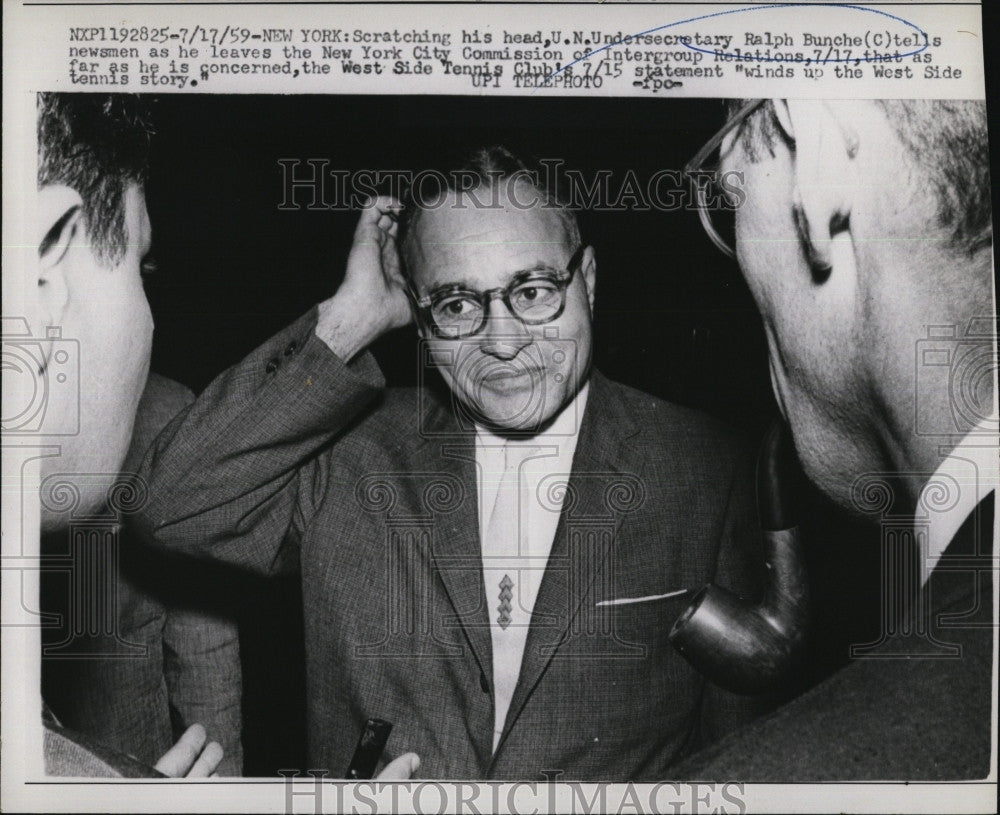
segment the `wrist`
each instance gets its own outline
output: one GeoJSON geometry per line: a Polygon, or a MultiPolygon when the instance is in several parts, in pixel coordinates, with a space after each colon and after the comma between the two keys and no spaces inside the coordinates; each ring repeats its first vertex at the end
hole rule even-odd
{"type": "Polygon", "coordinates": [[[318,317],[315,333],[333,352],[345,362],[350,362],[355,356],[363,351],[383,333],[384,329],[371,308],[370,301],[355,296],[349,291],[344,291],[342,287],[333,297],[320,303],[318,307],[318,317]]]}

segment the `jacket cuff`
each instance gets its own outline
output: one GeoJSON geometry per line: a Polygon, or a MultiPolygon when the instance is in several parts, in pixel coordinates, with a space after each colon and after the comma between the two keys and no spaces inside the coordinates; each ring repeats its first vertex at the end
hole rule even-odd
{"type": "Polygon", "coordinates": [[[318,307],[313,307],[309,312],[275,336],[266,345],[266,352],[260,356],[261,372],[265,377],[274,378],[276,384],[300,391],[308,401],[312,396],[327,403],[332,396],[336,402],[347,392],[366,392],[382,390],[385,386],[385,379],[372,354],[366,350],[347,363],[337,356],[315,332],[318,316],[318,307]]]}

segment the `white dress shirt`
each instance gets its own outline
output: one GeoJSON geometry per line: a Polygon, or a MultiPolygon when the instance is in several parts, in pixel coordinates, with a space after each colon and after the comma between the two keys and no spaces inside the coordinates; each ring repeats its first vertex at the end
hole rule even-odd
{"type": "Polygon", "coordinates": [[[923,579],[925,583],[951,541],[976,506],[1000,484],[1000,461],[998,457],[998,436],[995,430],[996,421],[984,421],[949,453],[921,490],[918,505],[918,512],[926,513],[928,528],[928,552],[923,579]]]}
{"type": "Polygon", "coordinates": [[[568,482],[589,387],[587,383],[546,430],[530,438],[507,439],[477,427],[476,454],[480,537],[486,595],[494,648],[495,717],[493,747],[497,747],[521,663],[531,616],[555,536],[565,490],[559,486],[568,482]],[[508,460],[517,465],[516,508],[507,528],[517,530],[513,552],[509,541],[497,540],[497,520],[493,516],[501,486],[511,490],[504,477],[508,460]],[[508,574],[513,583],[510,600],[499,613],[501,578],[508,574]]]}

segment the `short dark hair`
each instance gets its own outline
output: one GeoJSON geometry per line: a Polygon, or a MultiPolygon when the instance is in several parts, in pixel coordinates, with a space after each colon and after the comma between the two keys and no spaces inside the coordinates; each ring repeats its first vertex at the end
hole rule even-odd
{"type": "MultiPolygon", "coordinates": [[[[916,167],[926,180],[937,207],[937,225],[947,232],[952,250],[972,256],[992,245],[992,217],[986,106],[983,101],[905,100],[876,100],[916,167]]],[[[772,103],[769,101],[749,118],[740,137],[742,146],[752,161],[759,160],[761,147],[773,152],[775,140],[781,138],[772,103]]],[[[733,114],[743,100],[728,104],[729,115],[733,114]]]]}
{"type": "MultiPolygon", "coordinates": [[[[447,163],[443,170],[433,174],[442,186],[434,192],[439,195],[449,192],[464,194],[480,189],[494,189],[501,183],[527,183],[536,191],[539,205],[558,213],[572,242],[580,243],[580,231],[575,211],[569,195],[559,184],[562,174],[547,172],[543,164],[533,157],[520,155],[504,145],[490,145],[477,148],[447,163]]],[[[406,248],[421,212],[434,203],[424,190],[410,188],[403,198],[403,208],[399,221],[399,244],[406,268],[406,248]]]]}
{"type": "Polygon", "coordinates": [[[124,255],[129,238],[125,229],[125,193],[131,183],[144,187],[148,172],[150,138],[152,134],[148,104],[135,95],[40,93],[37,100],[38,114],[38,187],[61,184],[76,190],[82,198],[87,233],[97,255],[106,261],[117,262],[124,255]]]}
{"type": "Polygon", "coordinates": [[[992,226],[990,164],[985,101],[911,100],[879,100],[879,104],[911,157],[930,183],[937,207],[938,225],[949,232],[952,247],[971,256],[992,245],[992,226]]]}

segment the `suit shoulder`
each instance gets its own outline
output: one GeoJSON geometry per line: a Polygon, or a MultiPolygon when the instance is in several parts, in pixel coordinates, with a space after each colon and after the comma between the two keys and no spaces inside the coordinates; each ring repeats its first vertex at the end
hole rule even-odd
{"type": "Polygon", "coordinates": [[[617,382],[610,382],[611,386],[617,390],[623,405],[643,433],[668,434],[672,436],[688,435],[702,442],[712,442],[721,447],[730,447],[736,450],[747,446],[744,437],[728,424],[702,411],[676,404],[617,382]]]}
{"type": "Polygon", "coordinates": [[[649,459],[657,461],[659,466],[680,467],[690,476],[700,472],[712,480],[727,479],[727,473],[752,469],[755,453],[754,447],[745,436],[721,420],[695,409],[673,403],[628,386],[611,382],[618,395],[617,403],[636,430],[631,443],[633,448],[649,459]]]}

